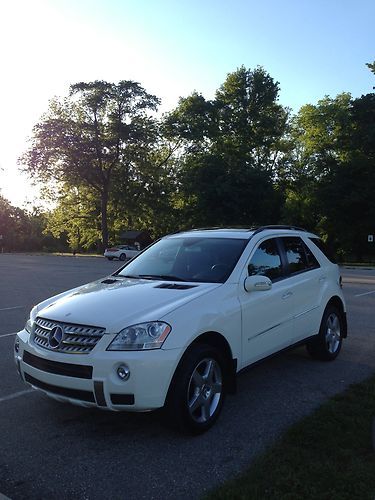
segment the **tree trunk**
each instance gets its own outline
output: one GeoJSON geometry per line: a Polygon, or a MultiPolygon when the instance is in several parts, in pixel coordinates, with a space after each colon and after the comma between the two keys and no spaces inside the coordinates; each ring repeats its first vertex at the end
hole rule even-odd
{"type": "Polygon", "coordinates": [[[102,247],[101,249],[104,253],[105,248],[108,246],[108,222],[107,218],[108,196],[108,188],[106,187],[105,186],[101,192],[101,233],[102,239],[101,243],[102,247]]]}

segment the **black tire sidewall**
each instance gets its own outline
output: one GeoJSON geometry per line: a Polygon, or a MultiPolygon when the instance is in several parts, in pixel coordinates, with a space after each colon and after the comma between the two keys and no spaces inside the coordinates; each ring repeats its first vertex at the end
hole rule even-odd
{"type": "Polygon", "coordinates": [[[333,360],[337,357],[341,350],[342,345],[343,323],[343,319],[342,314],[338,308],[333,305],[328,305],[325,310],[322,319],[318,336],[310,341],[307,345],[308,351],[312,357],[322,360],[327,361],[333,360]],[[336,351],[332,354],[328,349],[326,339],[327,323],[328,319],[331,314],[335,314],[338,318],[340,323],[340,343],[336,351]]]}
{"type": "Polygon", "coordinates": [[[126,254],[122,253],[119,258],[120,261],[125,261],[126,259],[126,254]]]}
{"type": "Polygon", "coordinates": [[[213,347],[202,344],[197,344],[190,347],[181,360],[174,375],[168,394],[166,408],[170,425],[190,434],[200,434],[208,430],[215,422],[219,416],[224,402],[226,390],[226,367],[224,359],[220,352],[213,347]],[[192,373],[200,362],[207,358],[212,358],[219,364],[222,374],[222,391],[220,400],[214,413],[208,421],[204,423],[196,422],[190,415],[187,403],[187,395],[192,373]]]}

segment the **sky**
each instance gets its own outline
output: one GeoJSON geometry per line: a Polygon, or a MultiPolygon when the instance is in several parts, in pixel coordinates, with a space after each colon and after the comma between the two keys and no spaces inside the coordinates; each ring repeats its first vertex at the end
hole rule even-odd
{"type": "Polygon", "coordinates": [[[0,193],[14,205],[28,208],[38,204],[38,190],[32,187],[32,181],[19,171],[17,160],[26,149],[33,127],[48,108],[48,101],[55,96],[67,96],[71,84],[82,81],[105,80],[111,82],[134,80],[163,101],[159,112],[167,112],[177,105],[179,97],[189,95],[195,90],[212,99],[227,75],[242,65],[248,68],[263,66],[280,85],[280,102],[296,112],[306,103],[315,104],[326,95],[333,97],[342,92],[350,92],[354,98],[371,92],[375,81],[365,63],[375,61],[375,0],[91,0],[2,0],[0,5],[0,193]]]}

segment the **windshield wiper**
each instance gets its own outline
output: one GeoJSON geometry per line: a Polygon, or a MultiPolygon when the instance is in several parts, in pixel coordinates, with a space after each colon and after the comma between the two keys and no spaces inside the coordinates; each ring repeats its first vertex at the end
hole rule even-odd
{"type": "Polygon", "coordinates": [[[151,275],[141,274],[140,273],[139,278],[146,279],[160,279],[168,281],[181,281],[179,282],[187,281],[179,277],[171,275],[151,275]]]}

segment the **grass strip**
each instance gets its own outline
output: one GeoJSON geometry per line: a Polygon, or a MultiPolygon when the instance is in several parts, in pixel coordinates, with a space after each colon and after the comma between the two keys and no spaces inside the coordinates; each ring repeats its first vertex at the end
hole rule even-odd
{"type": "Polygon", "coordinates": [[[247,471],[207,495],[206,500],[231,499],[281,499],[286,500],[305,499],[334,500],[375,500],[375,453],[372,443],[372,427],[375,414],[375,375],[362,383],[350,386],[345,392],[332,398],[312,414],[290,428],[276,444],[254,462],[247,471]]]}

